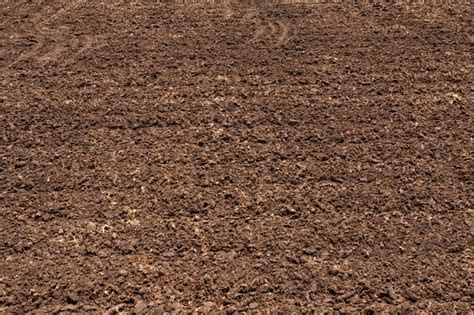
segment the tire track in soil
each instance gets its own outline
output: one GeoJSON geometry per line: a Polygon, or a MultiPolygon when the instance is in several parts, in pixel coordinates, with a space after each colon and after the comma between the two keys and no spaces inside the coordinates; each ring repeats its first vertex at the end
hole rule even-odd
{"type": "MultiPolygon", "coordinates": [[[[244,13],[240,19],[240,24],[246,28],[250,25],[255,25],[255,29],[249,40],[247,40],[247,44],[254,45],[261,41],[267,43],[269,47],[276,48],[285,44],[291,40],[292,36],[290,36],[292,29],[289,21],[283,21],[279,19],[271,21],[266,21],[262,18],[260,16],[265,7],[260,2],[253,0],[255,1],[245,2],[240,4],[240,8],[243,8],[244,13]]],[[[232,1],[226,0],[221,1],[210,1],[211,4],[222,5],[222,16],[224,20],[229,20],[237,15],[232,5],[232,1]]]]}
{"type": "Polygon", "coordinates": [[[90,35],[86,35],[76,36],[68,34],[62,34],[55,38],[57,42],[54,48],[38,58],[38,60],[42,65],[62,59],[61,63],[66,64],[66,65],[74,62],[80,58],[85,53],[90,49],[91,49],[96,42],[94,38],[90,35]],[[68,54],[69,51],[74,53],[68,54]]]}
{"type": "MultiPolygon", "coordinates": [[[[395,312],[470,313],[469,265],[470,193],[468,96],[470,61],[465,52],[470,40],[466,13],[445,24],[442,38],[438,33],[440,24],[425,34],[422,21],[402,17],[401,21],[439,46],[428,48],[412,37],[400,34],[396,43],[380,43],[381,26],[374,24],[374,30],[366,28],[372,18],[366,11],[351,7],[354,17],[336,8],[316,8],[304,17],[296,7],[253,17],[262,24],[253,26],[240,19],[248,6],[232,7],[239,10],[225,28],[214,22],[216,10],[187,8],[179,18],[172,8],[146,8],[136,12],[137,19],[151,16],[138,25],[144,40],[152,41],[158,23],[188,36],[182,40],[143,43],[158,52],[137,60],[131,68],[122,60],[135,58],[137,52],[125,48],[122,32],[111,33],[107,49],[94,51],[100,59],[110,58],[104,70],[89,67],[70,72],[34,67],[26,69],[33,80],[27,82],[12,69],[5,71],[5,142],[5,192],[2,196],[6,224],[3,229],[0,313],[78,313],[131,312],[147,314],[170,312],[197,312],[311,313],[337,310],[342,313],[395,312]],[[297,31],[303,49],[316,49],[309,55],[274,49],[257,50],[245,45],[258,25],[263,29],[260,48],[274,40],[284,43],[297,31]],[[226,31],[245,34],[234,57],[226,46],[216,41],[216,35],[226,31]],[[169,65],[195,53],[193,60],[183,60],[182,74],[169,70],[169,65]],[[74,91],[84,82],[102,82],[99,88],[74,91]],[[228,71],[210,63],[222,55],[222,64],[236,64],[228,71]],[[213,79],[222,75],[237,76],[231,83],[213,79]],[[196,25],[205,25],[210,31],[196,34],[196,25]],[[253,79],[264,70],[270,77],[253,79]],[[203,72],[202,81],[190,77],[203,72]],[[209,49],[196,50],[205,42],[209,49]]],[[[66,45],[60,55],[70,57],[89,46],[86,34],[56,28],[58,32],[33,37],[28,29],[29,38],[46,38],[41,47],[39,39],[24,52],[37,48],[40,55],[60,44],[66,45]],[[69,43],[50,43],[50,39],[68,37],[69,43]]],[[[112,20],[114,30],[138,32],[128,21],[132,11],[118,8],[112,20]]],[[[88,14],[89,20],[79,20],[72,30],[103,21],[103,12],[84,6],[77,14],[88,14]]],[[[4,36],[21,32],[13,22],[4,36]]],[[[390,23],[400,12],[389,8],[390,23]]]]}
{"type": "Polygon", "coordinates": [[[273,43],[270,47],[276,48],[281,46],[287,43],[291,38],[289,35],[290,31],[290,27],[289,22],[283,22],[280,20],[274,21],[269,21],[265,23],[261,23],[260,21],[256,22],[258,25],[251,40],[248,43],[255,44],[261,39],[265,41],[269,41],[273,43]]]}
{"type": "MultiPolygon", "coordinates": [[[[52,12],[50,7],[40,10],[32,20],[34,35],[34,40],[36,43],[32,49],[20,54],[8,67],[12,67],[19,63],[24,61],[33,60],[44,66],[49,63],[57,61],[63,58],[62,64],[70,64],[79,58],[87,51],[91,49],[97,41],[92,35],[83,35],[78,37],[71,34],[71,28],[67,26],[62,26],[57,29],[53,29],[47,25],[55,22],[66,16],[71,14],[87,2],[87,0],[75,0],[65,6],[52,12]]],[[[20,33],[18,37],[22,37],[20,33]]]]}
{"type": "Polygon", "coordinates": [[[280,26],[280,36],[278,37],[276,45],[277,47],[283,45],[289,41],[290,40],[289,33],[290,30],[288,22],[277,21],[276,23],[280,26]]]}
{"type": "Polygon", "coordinates": [[[228,1],[223,1],[222,3],[224,7],[223,8],[223,14],[224,20],[228,20],[232,18],[234,14],[234,12],[229,1],[227,0],[228,1]]]}
{"type": "Polygon", "coordinates": [[[291,39],[290,32],[290,21],[283,21],[279,19],[265,22],[262,18],[259,18],[261,11],[265,8],[261,8],[257,5],[253,4],[251,8],[248,8],[242,18],[242,24],[251,24],[256,25],[256,28],[251,39],[247,41],[247,43],[253,45],[257,43],[261,40],[265,42],[270,42],[270,47],[276,48],[281,46],[287,43],[291,39]]]}

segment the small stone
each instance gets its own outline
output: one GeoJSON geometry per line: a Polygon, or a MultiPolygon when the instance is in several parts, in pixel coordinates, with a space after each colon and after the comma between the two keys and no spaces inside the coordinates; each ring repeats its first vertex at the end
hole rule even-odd
{"type": "Polygon", "coordinates": [[[266,293],[271,292],[272,288],[267,284],[262,284],[264,285],[259,286],[256,291],[259,293],[266,293]]]}
{"type": "Polygon", "coordinates": [[[336,264],[337,265],[334,265],[330,271],[330,274],[335,275],[344,274],[344,272],[341,266],[336,264]]]}
{"type": "Polygon", "coordinates": [[[79,304],[72,305],[74,304],[68,304],[61,307],[61,311],[73,311],[81,307],[80,306],[79,304]]]}
{"type": "Polygon", "coordinates": [[[285,208],[284,214],[289,215],[293,215],[297,213],[297,212],[293,207],[289,206],[287,208],[286,206],[286,210],[285,208]]]}
{"type": "Polygon", "coordinates": [[[252,303],[250,303],[249,306],[250,309],[256,309],[258,306],[258,304],[254,302],[252,303]]]}
{"type": "Polygon", "coordinates": [[[338,310],[344,307],[345,304],[343,303],[338,303],[336,304],[332,307],[336,310],[338,310]]]}
{"type": "Polygon", "coordinates": [[[124,277],[128,276],[128,271],[124,269],[120,269],[119,271],[119,275],[120,275],[124,277]]]}
{"type": "Polygon", "coordinates": [[[164,257],[174,257],[175,255],[176,254],[172,251],[165,251],[167,252],[163,252],[162,255],[164,257]]]}
{"type": "Polygon", "coordinates": [[[74,293],[70,293],[66,295],[65,300],[67,303],[72,304],[76,304],[78,302],[78,298],[74,293]]]}
{"type": "Polygon", "coordinates": [[[449,294],[449,298],[450,297],[452,301],[457,301],[461,299],[461,294],[460,294],[456,292],[454,293],[449,294]]]}
{"type": "Polygon", "coordinates": [[[213,302],[211,302],[207,301],[209,302],[205,302],[204,301],[203,306],[208,307],[214,307],[216,304],[213,302]]]}
{"type": "Polygon", "coordinates": [[[303,252],[305,253],[303,254],[310,255],[314,255],[317,251],[317,249],[313,247],[307,247],[309,248],[305,248],[303,252]]]}
{"type": "Polygon", "coordinates": [[[299,121],[297,120],[291,119],[290,121],[289,119],[289,124],[293,126],[295,126],[299,124],[299,121]]]}
{"type": "Polygon", "coordinates": [[[390,298],[395,301],[398,299],[398,298],[392,286],[390,284],[387,289],[387,293],[390,298]]]}
{"type": "Polygon", "coordinates": [[[354,291],[351,291],[347,292],[338,297],[338,299],[339,299],[343,301],[347,300],[353,296],[356,292],[354,291]]]}
{"type": "Polygon", "coordinates": [[[412,302],[416,302],[420,299],[419,298],[416,293],[411,290],[409,290],[407,291],[408,299],[412,302]]]}

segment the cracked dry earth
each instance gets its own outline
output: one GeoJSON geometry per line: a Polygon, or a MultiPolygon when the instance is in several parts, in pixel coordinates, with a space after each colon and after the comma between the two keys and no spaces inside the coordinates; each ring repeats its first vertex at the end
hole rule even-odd
{"type": "Polygon", "coordinates": [[[155,1],[1,1],[0,100],[0,313],[81,314],[245,313],[254,314],[317,312],[470,313],[473,306],[473,148],[472,6],[467,2],[371,5],[360,3],[310,4],[292,3],[159,3],[155,1]]]}

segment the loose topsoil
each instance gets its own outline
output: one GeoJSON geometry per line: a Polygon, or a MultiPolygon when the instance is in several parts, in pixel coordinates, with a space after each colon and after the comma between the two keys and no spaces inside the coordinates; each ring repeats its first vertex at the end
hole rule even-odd
{"type": "Polygon", "coordinates": [[[221,3],[160,3],[156,1],[3,1],[0,9],[0,313],[134,313],[138,314],[240,312],[259,314],[325,311],[344,313],[389,311],[394,312],[470,313],[473,306],[473,212],[474,146],[472,54],[474,41],[472,5],[467,1],[368,4],[363,1],[318,4],[243,2],[221,3]]]}

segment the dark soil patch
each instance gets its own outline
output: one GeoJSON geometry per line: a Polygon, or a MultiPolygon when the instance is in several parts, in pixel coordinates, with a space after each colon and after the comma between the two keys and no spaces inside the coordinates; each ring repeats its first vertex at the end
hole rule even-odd
{"type": "Polygon", "coordinates": [[[439,5],[272,4],[177,4],[148,1],[3,1],[1,10],[0,101],[0,313],[114,313],[161,314],[165,312],[262,311],[285,314],[310,310],[342,312],[382,311],[470,312],[473,295],[472,275],[473,151],[472,86],[473,11],[468,1],[439,5]]]}

